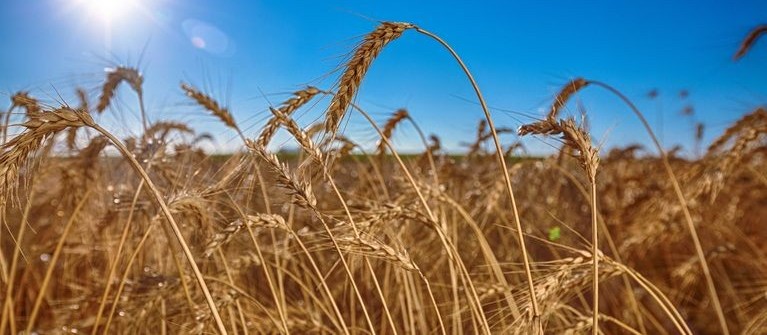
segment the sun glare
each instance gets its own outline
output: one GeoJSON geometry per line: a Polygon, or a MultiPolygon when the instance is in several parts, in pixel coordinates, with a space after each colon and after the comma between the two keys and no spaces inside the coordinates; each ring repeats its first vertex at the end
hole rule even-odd
{"type": "Polygon", "coordinates": [[[136,5],[137,0],[82,0],[81,2],[88,12],[90,16],[107,21],[111,21],[116,18],[130,13],[131,11],[136,5]]]}

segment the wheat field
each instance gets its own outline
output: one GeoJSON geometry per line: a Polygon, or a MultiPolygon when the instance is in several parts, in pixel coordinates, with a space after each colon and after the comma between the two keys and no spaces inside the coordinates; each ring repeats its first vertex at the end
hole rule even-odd
{"type": "MultiPolygon", "coordinates": [[[[189,98],[191,112],[203,110],[237,135],[240,149],[227,156],[206,153],[201,146],[210,137],[177,120],[149,120],[144,110],[143,74],[136,68],[121,65],[108,72],[97,97],[77,89],[78,101],[52,106],[25,92],[14,93],[4,118],[1,170],[0,290],[2,334],[556,334],[767,334],[767,230],[762,230],[767,214],[767,109],[748,111],[695,158],[662,148],[640,110],[611,84],[580,77],[565,84],[540,119],[513,130],[496,124],[469,69],[444,39],[411,23],[384,22],[358,42],[332,88],[306,87],[269,108],[271,115],[258,131],[242,129],[230,110],[205,91],[185,82],[178,89],[189,98]],[[442,149],[438,135],[419,134],[424,149],[420,153],[401,155],[391,141],[399,127],[429,122],[400,108],[386,120],[374,120],[354,100],[368,70],[387,45],[409,34],[422,34],[451,55],[475,89],[481,108],[474,142],[460,155],[442,149]],[[643,124],[652,144],[600,150],[584,123],[561,112],[573,96],[584,90],[606,90],[625,102],[625,110],[643,124]],[[121,140],[93,119],[96,114],[115,112],[109,108],[122,85],[136,95],[144,134],[121,140]],[[520,142],[500,142],[502,132],[541,138],[558,146],[558,153],[548,158],[522,155],[520,142]],[[371,150],[343,133],[343,122],[351,113],[368,119],[380,140],[371,150]],[[303,126],[294,118],[296,112],[323,98],[329,105],[320,122],[303,126]],[[277,131],[289,134],[301,150],[291,155],[268,150],[277,131]]],[[[761,25],[746,37],[734,58],[743,57],[767,29],[761,25]]]]}

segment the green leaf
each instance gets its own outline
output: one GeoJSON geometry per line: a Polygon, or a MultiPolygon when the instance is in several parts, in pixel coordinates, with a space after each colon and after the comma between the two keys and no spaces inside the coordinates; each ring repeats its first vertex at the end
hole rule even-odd
{"type": "Polygon", "coordinates": [[[548,239],[551,241],[557,241],[561,236],[561,230],[559,226],[555,226],[557,227],[550,228],[548,234],[548,239]]]}

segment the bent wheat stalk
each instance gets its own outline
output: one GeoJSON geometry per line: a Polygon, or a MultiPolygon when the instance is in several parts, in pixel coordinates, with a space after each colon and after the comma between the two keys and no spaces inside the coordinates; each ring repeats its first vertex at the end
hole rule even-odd
{"type": "Polygon", "coordinates": [[[592,284],[593,300],[592,334],[597,335],[599,329],[598,325],[599,317],[599,264],[597,205],[596,176],[599,163],[598,150],[593,147],[589,134],[582,126],[577,126],[572,119],[556,120],[559,111],[566,103],[569,97],[590,83],[582,78],[577,78],[566,85],[556,98],[546,119],[520,127],[519,132],[521,136],[528,134],[553,135],[561,133],[566,146],[578,151],[578,158],[582,167],[586,173],[591,186],[592,226],[592,262],[593,280],[592,284]]]}
{"type": "Polygon", "coordinates": [[[686,225],[693,243],[697,257],[703,271],[709,295],[720,325],[723,334],[728,334],[730,333],[720,300],[711,273],[702,245],[690,212],[688,203],[683,193],[679,182],[669,161],[668,155],[662,147],[657,137],[644,116],[634,104],[623,94],[613,87],[603,82],[592,80],[585,80],[588,84],[601,87],[614,94],[629,107],[630,110],[637,116],[650,137],[660,156],[666,173],[671,181],[676,196],[680,204],[685,220],[686,225]]]}
{"type": "Polygon", "coordinates": [[[112,143],[128,161],[133,169],[143,179],[160,207],[162,214],[169,223],[173,233],[178,241],[187,260],[193,271],[196,280],[204,295],[212,316],[215,321],[220,334],[228,334],[211,294],[206,284],[202,274],[195,261],[192,253],[178,225],[172,215],[159,190],[133,155],[128,150],[123,143],[106,130],[91,120],[86,124],[109,139],[112,143]]]}
{"type": "MultiPolygon", "coordinates": [[[[528,285],[528,289],[532,298],[532,309],[533,325],[535,333],[541,333],[540,313],[534,292],[534,287],[530,264],[530,257],[525,245],[523,232],[514,194],[499,138],[487,105],[473,76],[460,57],[449,44],[438,36],[411,23],[384,22],[375,30],[366,36],[365,41],[356,49],[352,58],[347,64],[339,85],[337,94],[333,98],[326,114],[325,127],[326,133],[335,134],[339,124],[358,89],[360,84],[372,61],[389,42],[400,37],[405,30],[413,29],[424,35],[433,39],[445,47],[456,60],[472,85],[479,100],[491,131],[496,149],[496,153],[511,201],[519,244],[522,251],[524,264],[528,285]]],[[[485,331],[490,332],[485,323],[485,331]]]]}
{"type": "Polygon", "coordinates": [[[10,199],[15,201],[14,192],[18,183],[19,171],[31,154],[42,146],[45,140],[51,136],[70,127],[88,126],[105,136],[121,153],[135,171],[144,180],[161,209],[181,247],[195,275],[197,281],[203,292],[214,319],[221,334],[227,333],[211,295],[200,271],[196,264],[192,253],[159,190],[142,167],[121,141],[96,123],[89,114],[81,110],[75,110],[68,107],[63,107],[52,111],[30,113],[29,120],[21,125],[27,129],[2,146],[3,151],[0,157],[0,199],[4,202],[10,199]]]}
{"type": "Polygon", "coordinates": [[[534,332],[542,333],[542,326],[540,323],[540,312],[536,297],[530,263],[530,256],[526,248],[524,236],[519,214],[508,170],[503,154],[503,150],[492,118],[486,103],[478,86],[471,73],[460,57],[448,43],[438,36],[417,26],[412,26],[416,31],[433,39],[442,45],[456,60],[470,82],[476,94],[488,123],[496,150],[496,155],[505,181],[507,193],[510,197],[516,229],[518,242],[520,246],[531,299],[534,332]]]}

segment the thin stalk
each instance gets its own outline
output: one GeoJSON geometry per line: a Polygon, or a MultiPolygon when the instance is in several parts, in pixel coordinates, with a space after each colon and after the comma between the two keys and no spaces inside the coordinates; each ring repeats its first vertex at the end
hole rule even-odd
{"type": "Polygon", "coordinates": [[[650,136],[661,157],[665,169],[671,181],[676,196],[681,206],[685,220],[688,229],[696,251],[696,255],[702,268],[711,300],[713,305],[723,334],[728,335],[730,334],[727,323],[708,263],[705,256],[699,236],[691,215],[687,201],[684,195],[678,180],[672,168],[667,155],[644,116],[630,100],[618,90],[607,84],[597,81],[593,81],[589,80],[589,83],[603,88],[614,94],[625,103],[639,119],[650,136]]]}
{"type": "MultiPolygon", "coordinates": [[[[495,256],[490,245],[483,233],[479,225],[464,208],[447,194],[443,194],[441,199],[451,206],[466,221],[477,237],[481,250],[488,266],[498,282],[505,288],[509,288],[511,287],[503,274],[500,264],[501,264],[495,256]]],[[[517,318],[520,316],[518,307],[514,301],[510,289],[504,292],[504,296],[508,306],[510,309],[513,317],[517,318]]]]}
{"type": "MultiPolygon", "coordinates": [[[[233,285],[235,285],[234,279],[233,277],[225,255],[219,246],[218,250],[218,255],[224,267],[225,273],[229,282],[233,285]]],[[[242,322],[243,329],[247,328],[244,317],[243,311],[239,300],[235,300],[237,311],[239,318],[242,322]]],[[[236,322],[231,321],[232,325],[232,329],[236,332],[236,322]]],[[[230,312],[230,317],[232,320],[234,314],[230,312]]]]}
{"type": "Polygon", "coordinates": [[[247,230],[250,238],[255,247],[257,255],[262,261],[262,269],[266,277],[268,286],[273,299],[275,300],[275,305],[277,309],[278,314],[280,318],[281,325],[285,334],[291,334],[287,322],[287,317],[282,307],[281,300],[278,295],[274,285],[272,277],[265,261],[260,247],[257,242],[256,236],[251,227],[246,225],[247,230]]]}
{"type": "MultiPolygon", "coordinates": [[[[371,274],[372,279],[377,292],[381,300],[385,315],[394,334],[397,335],[398,333],[385,298],[373,268],[367,256],[363,256],[366,265],[371,274]]],[[[323,168],[324,174],[343,207],[354,233],[357,238],[360,238],[360,235],[346,202],[327,170],[323,168]]]]}
{"type": "Polygon", "coordinates": [[[115,294],[114,304],[112,306],[105,325],[104,328],[103,334],[109,334],[109,329],[114,315],[125,285],[127,281],[127,276],[129,275],[131,267],[136,258],[143,247],[144,244],[150,235],[155,225],[149,225],[147,229],[131,255],[128,260],[125,270],[122,275],[120,283],[115,294]]]}
{"type": "MultiPolygon", "coordinates": [[[[311,287],[303,282],[306,278],[300,277],[297,274],[293,273],[288,269],[284,269],[285,277],[293,280],[300,288],[300,292],[306,296],[302,297],[307,301],[313,301],[323,314],[327,316],[331,323],[340,330],[345,330],[347,329],[345,325],[343,327],[336,322],[333,318],[334,317],[333,312],[330,311],[326,305],[314,292],[320,290],[311,288],[311,287]]],[[[298,265],[299,268],[309,274],[310,270],[305,264],[298,265]]]]}
{"type": "MultiPolygon", "coordinates": [[[[323,289],[330,300],[336,316],[340,324],[340,328],[345,334],[349,334],[348,328],[341,313],[337,303],[324,278],[314,258],[301,240],[299,235],[297,234],[290,227],[289,233],[295,238],[296,242],[307,257],[312,267],[318,278],[323,289]]],[[[263,185],[265,184],[261,182],[262,188],[262,194],[264,195],[264,199],[267,199],[266,194],[267,196],[266,190],[263,185]]],[[[255,162],[259,180],[262,180],[260,170],[255,162]]],[[[272,210],[267,206],[267,212],[272,210]]],[[[242,137],[244,142],[246,140],[242,137]]],[[[268,203],[264,203],[268,206],[268,203]]]]}
{"type": "MultiPolygon", "coordinates": [[[[279,293],[279,303],[281,306],[283,318],[283,324],[287,330],[287,324],[286,320],[287,318],[286,305],[287,307],[283,275],[281,271],[279,271],[282,265],[279,251],[273,254],[275,262],[275,270],[279,293]]],[[[263,200],[265,210],[267,214],[272,214],[271,209],[271,205],[269,199],[265,181],[264,180],[261,173],[260,168],[257,164],[254,164],[256,174],[263,200]]],[[[276,236],[274,230],[270,230],[270,236],[273,245],[278,245],[276,236]]],[[[245,142],[245,136],[237,129],[244,144],[245,142]]],[[[253,193],[248,192],[247,198],[250,199],[253,193]]],[[[250,204],[250,200],[248,200],[245,205],[250,204]]],[[[249,230],[250,230],[250,226],[246,226],[249,230]]],[[[247,327],[246,329],[245,328],[247,334],[247,327]]]]}
{"type": "Polygon", "coordinates": [[[13,111],[16,106],[14,103],[5,114],[4,122],[2,127],[3,137],[3,144],[7,143],[8,130],[10,125],[10,118],[13,111]]]}
{"type": "Polygon", "coordinates": [[[429,146],[424,134],[421,129],[412,117],[409,115],[405,118],[412,124],[419,136],[425,148],[425,152],[432,171],[432,177],[434,181],[435,186],[439,185],[438,173],[434,159],[431,150],[429,150],[429,146]]]}
{"type": "Polygon", "coordinates": [[[599,271],[598,266],[599,260],[598,237],[597,203],[596,181],[593,175],[590,177],[591,191],[592,219],[592,250],[593,278],[592,282],[593,298],[593,310],[592,335],[598,335],[599,331],[598,323],[599,321],[599,271]]]}
{"type": "Polygon", "coordinates": [[[32,334],[32,330],[36,321],[44,297],[45,297],[48,286],[53,276],[53,272],[57,266],[58,260],[62,252],[64,244],[69,234],[80,211],[85,204],[92,191],[89,188],[83,196],[83,197],[76,206],[66,224],[49,262],[49,265],[35,301],[33,307],[32,311],[29,315],[25,332],[27,334],[32,334]]]}
{"type": "MultiPolygon", "coordinates": [[[[12,256],[8,279],[6,287],[5,297],[3,305],[3,310],[2,319],[0,322],[0,333],[3,333],[8,322],[13,316],[13,300],[11,295],[15,285],[15,276],[18,266],[18,261],[21,254],[21,246],[28,224],[27,220],[34,200],[35,191],[31,190],[21,218],[19,230],[16,236],[17,242],[12,256]]],[[[15,325],[11,322],[11,327],[12,333],[15,333],[15,325]]],[[[31,180],[30,185],[35,185],[31,180]]]]}
{"type": "Polygon", "coordinates": [[[514,217],[518,241],[521,249],[525,272],[527,279],[532,308],[533,323],[539,330],[540,318],[540,312],[535,291],[530,263],[530,257],[526,248],[523,231],[513,190],[511,181],[503,154],[503,150],[493,121],[487,105],[477,84],[468,68],[459,56],[448,43],[438,36],[419,27],[415,27],[415,30],[435,40],[448,50],[448,51],[455,59],[468,78],[477,96],[492,134],[493,140],[496,150],[496,156],[500,165],[505,182],[507,191],[510,197],[514,217]]]}
{"type": "Polygon", "coordinates": [[[244,298],[252,303],[267,316],[272,323],[276,327],[280,327],[280,321],[276,320],[268,311],[266,307],[261,304],[258,299],[257,299],[241,288],[226,281],[222,279],[215,277],[206,276],[205,278],[207,281],[214,282],[224,285],[237,292],[240,298],[244,298]]]}
{"type": "MultiPolygon", "coordinates": [[[[356,238],[360,238],[360,235],[346,202],[336,184],[325,165],[321,165],[323,175],[331,187],[342,206],[354,233],[356,238]]],[[[364,261],[371,274],[375,289],[381,300],[386,318],[392,330],[395,335],[398,333],[385,298],[374,270],[367,256],[363,256],[364,261]]],[[[312,154],[312,159],[321,162],[322,158],[312,154]]],[[[359,301],[361,302],[364,311],[366,310],[362,300],[359,301]]],[[[310,156],[313,152],[309,152],[310,156]]],[[[354,285],[353,280],[352,283],[354,285]]]]}
{"type": "Polygon", "coordinates": [[[96,123],[88,124],[95,130],[108,138],[129,162],[133,168],[141,177],[146,182],[147,186],[152,192],[163,214],[167,220],[175,236],[182,248],[184,254],[195,276],[197,282],[203,292],[208,306],[215,321],[220,334],[228,334],[215,304],[215,302],[195,261],[192,252],[187,244],[179,227],[172,215],[159,190],[132,154],[128,150],[121,141],[116,138],[110,133],[96,123]]]}
{"type": "Polygon", "coordinates": [[[186,299],[191,312],[196,310],[196,305],[191,297],[191,293],[189,285],[187,281],[182,262],[179,258],[175,249],[172,244],[173,237],[167,226],[162,225],[163,234],[168,242],[168,247],[170,256],[177,271],[179,275],[179,280],[186,299]]]}
{"type": "MultiPolygon", "coordinates": [[[[636,321],[639,326],[641,333],[647,333],[636,296],[627,276],[623,275],[621,277],[629,297],[629,303],[636,314],[636,321]]],[[[623,261],[611,235],[608,229],[604,219],[598,211],[595,211],[599,219],[600,227],[603,232],[603,236],[606,240],[615,260],[619,263],[623,264],[623,261]]],[[[591,197],[589,193],[577,179],[569,172],[556,164],[552,166],[572,183],[579,191],[585,200],[591,197]]],[[[592,203],[595,199],[591,199],[592,203]]]]}
{"type": "Polygon", "coordinates": [[[349,330],[341,313],[337,303],[324,278],[322,273],[319,268],[316,262],[298,234],[296,234],[291,228],[290,234],[295,238],[296,242],[307,257],[325,293],[330,301],[336,316],[340,324],[340,327],[343,332],[348,335],[349,334],[349,330]]]}
{"type": "Polygon", "coordinates": [[[167,335],[167,331],[166,312],[166,303],[164,298],[161,298],[161,335],[167,335]]]}
{"type": "Polygon", "coordinates": [[[662,292],[649,281],[636,272],[624,265],[619,263],[613,263],[613,265],[618,267],[631,277],[634,281],[648,292],[653,299],[657,302],[666,315],[668,315],[680,334],[692,335],[693,334],[687,325],[679,312],[662,292]]]}
{"type": "Polygon", "coordinates": [[[146,116],[145,106],[144,103],[143,94],[142,92],[138,92],[137,96],[138,96],[140,112],[141,116],[144,136],[146,136],[146,133],[149,127],[148,124],[148,120],[146,116]]]}
{"type": "MultiPolygon", "coordinates": [[[[282,276],[279,270],[280,265],[279,252],[274,253],[275,262],[275,266],[278,284],[279,295],[274,286],[270,273],[263,256],[252,229],[249,225],[245,225],[259,258],[262,259],[262,268],[265,274],[269,288],[274,299],[282,325],[287,335],[290,333],[287,322],[285,294],[282,276]]],[[[271,206],[266,188],[266,184],[263,178],[258,164],[254,164],[257,179],[263,199],[265,210],[267,214],[272,214],[271,210],[271,206]]],[[[236,124],[233,128],[237,133],[244,145],[248,140],[236,124]]],[[[276,237],[272,229],[270,232],[272,244],[277,245],[276,241],[276,237]]],[[[247,199],[245,203],[246,205],[250,203],[252,193],[248,191],[247,199]]],[[[238,207],[237,209],[242,217],[245,215],[238,207]]],[[[247,326],[244,331],[247,333],[247,326]]]]}
{"type": "Polygon", "coordinates": [[[376,334],[366,306],[365,301],[362,297],[353,275],[336,239],[329,226],[317,208],[310,205],[311,209],[320,222],[323,228],[330,238],[335,250],[339,254],[339,259],[349,279],[351,285],[356,297],[360,304],[367,323],[372,334],[376,334]]]}
{"type": "MultiPolygon", "coordinates": [[[[473,298],[472,310],[482,322],[486,333],[491,333],[485,316],[482,312],[482,306],[477,293],[467,269],[460,258],[454,246],[440,226],[434,225],[433,229],[437,234],[443,246],[448,253],[448,258],[456,264],[466,280],[469,289],[473,298]]],[[[412,187],[429,218],[435,222],[439,221],[429,206],[418,185],[409,170],[395,150],[389,139],[384,136],[382,132],[373,119],[363,110],[357,105],[352,103],[351,106],[367,119],[367,120],[380,136],[389,150],[393,155],[412,187]]],[[[428,292],[439,318],[440,324],[444,332],[444,326],[441,315],[437,306],[430,287],[424,275],[421,272],[421,277],[427,284],[428,292]]],[[[455,266],[451,261],[450,266],[455,266]]]]}
{"type": "Polygon", "coordinates": [[[108,272],[105,288],[100,301],[91,335],[95,335],[99,327],[101,318],[105,307],[107,298],[111,290],[111,283],[115,275],[124,246],[127,239],[138,198],[144,185],[144,181],[142,179],[138,186],[131,203],[131,207],[124,227],[122,232],[114,260],[110,267],[109,274],[108,272]]]}
{"type": "MultiPolygon", "coordinates": [[[[262,260],[261,264],[271,295],[274,300],[277,311],[280,318],[282,329],[286,334],[290,334],[289,328],[287,324],[287,319],[281,305],[281,299],[279,298],[268,267],[256,237],[251,226],[247,224],[245,225],[252,243],[256,251],[258,257],[262,260]]],[[[232,278],[220,247],[219,248],[220,257],[223,259],[226,272],[232,285],[234,285],[232,278]]],[[[232,204],[240,216],[244,219],[246,215],[232,199],[232,204]]]]}

